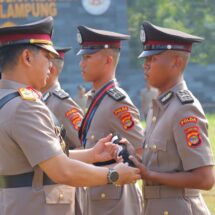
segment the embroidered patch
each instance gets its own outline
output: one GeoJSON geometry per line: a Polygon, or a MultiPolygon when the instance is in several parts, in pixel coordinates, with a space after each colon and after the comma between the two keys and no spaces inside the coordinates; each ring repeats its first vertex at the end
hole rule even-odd
{"type": "Polygon", "coordinates": [[[127,130],[133,127],[134,125],[134,121],[132,116],[130,112],[129,111],[129,107],[127,106],[123,106],[119,108],[117,108],[117,109],[113,111],[114,115],[118,117],[124,129],[127,130]]]}
{"type": "Polygon", "coordinates": [[[37,99],[36,95],[32,92],[33,91],[26,88],[19,88],[18,91],[20,95],[23,100],[27,100],[36,101],[36,97],[37,99]]]}
{"type": "Polygon", "coordinates": [[[194,116],[190,116],[185,118],[184,118],[178,123],[182,126],[183,126],[190,123],[197,123],[198,122],[198,118],[197,118],[194,116]]]}
{"type": "Polygon", "coordinates": [[[118,115],[118,114],[123,112],[128,111],[129,107],[127,106],[123,106],[113,111],[114,115],[118,115]]]}
{"type": "Polygon", "coordinates": [[[66,118],[68,118],[72,124],[75,129],[78,130],[79,130],[83,117],[82,117],[77,108],[73,108],[71,109],[67,112],[65,114],[66,118]]]}
{"type": "Polygon", "coordinates": [[[194,127],[190,127],[184,130],[185,134],[186,134],[186,138],[187,144],[188,146],[194,148],[200,146],[202,143],[202,139],[199,132],[199,127],[195,126],[194,127]]]}

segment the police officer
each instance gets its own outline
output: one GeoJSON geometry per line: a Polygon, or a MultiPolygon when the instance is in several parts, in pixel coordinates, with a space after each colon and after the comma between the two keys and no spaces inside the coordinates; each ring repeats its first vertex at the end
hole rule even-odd
{"type": "Polygon", "coordinates": [[[78,186],[91,186],[100,185],[108,183],[129,183],[139,178],[139,169],[129,167],[121,163],[112,169],[101,167],[97,167],[78,161],[81,160],[90,163],[112,159],[112,153],[115,148],[113,144],[107,143],[111,138],[111,135],[100,141],[93,149],[78,151],[72,150],[69,155],[69,159],[63,152],[62,147],[64,146],[63,142],[59,140],[59,135],[52,121],[50,112],[46,105],[40,100],[40,94],[38,90],[45,86],[47,77],[51,66],[51,58],[58,54],[52,46],[51,35],[53,27],[53,21],[52,17],[47,17],[46,19],[33,23],[11,27],[0,28],[0,63],[2,78],[0,81],[0,195],[1,199],[0,204],[0,215],[39,214],[63,214],[67,215],[72,214],[74,209],[72,200],[73,188],[65,185],[78,186]]]}
{"type": "MultiPolygon", "coordinates": [[[[88,97],[88,108],[79,131],[79,136],[81,140],[82,144],[85,148],[90,148],[94,146],[98,139],[110,133],[114,133],[115,132],[124,137],[125,137],[132,143],[136,150],[137,154],[142,155],[143,129],[140,123],[140,117],[138,111],[124,90],[119,87],[115,78],[116,69],[119,59],[121,43],[122,40],[127,40],[130,36],[113,32],[95,29],[84,26],[78,26],[78,31],[77,38],[81,47],[77,55],[81,55],[80,67],[84,81],[92,83],[93,89],[87,93],[88,97]]],[[[79,193],[80,203],[83,202],[83,213],[87,215],[95,215],[99,214],[108,215],[130,215],[134,214],[137,215],[141,214],[142,207],[141,196],[134,184],[121,187],[116,187],[112,185],[100,186],[79,190],[81,194],[79,193]]]]}
{"type": "Polygon", "coordinates": [[[53,113],[59,122],[60,125],[63,125],[63,134],[66,144],[68,144],[70,149],[73,149],[77,147],[81,147],[81,145],[78,136],[78,131],[83,117],[83,113],[81,109],[78,105],[70,96],[70,95],[61,88],[58,77],[62,71],[64,64],[64,57],[65,53],[72,49],[68,47],[55,47],[55,49],[59,55],[52,59],[52,65],[46,86],[42,90],[43,93],[44,91],[43,100],[49,108],[53,113]]]}
{"type": "Polygon", "coordinates": [[[196,42],[201,42],[203,38],[172,29],[164,28],[156,26],[148,22],[144,22],[140,34],[143,45],[143,51],[138,58],[144,58],[144,74],[147,82],[154,87],[158,88],[160,93],[158,98],[153,101],[153,105],[149,112],[147,119],[147,128],[145,134],[145,138],[143,158],[143,165],[135,159],[137,166],[141,169],[142,177],[144,180],[144,215],[167,215],[169,214],[180,215],[184,214],[189,215],[209,215],[210,213],[200,193],[199,189],[207,190],[211,189],[214,183],[214,176],[213,167],[214,163],[211,148],[208,137],[208,126],[203,109],[195,96],[189,91],[183,78],[183,72],[188,62],[191,52],[192,44],[196,42]]]}

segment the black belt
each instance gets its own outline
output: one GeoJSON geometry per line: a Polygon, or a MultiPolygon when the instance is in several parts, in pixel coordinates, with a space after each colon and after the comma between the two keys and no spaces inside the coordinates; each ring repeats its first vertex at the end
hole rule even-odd
{"type": "MultiPolygon", "coordinates": [[[[34,174],[34,172],[30,172],[28,173],[21,174],[17,175],[1,176],[0,177],[0,188],[11,188],[26,187],[30,187],[32,186],[32,182],[34,174]]],[[[43,174],[43,185],[50,185],[55,184],[46,174],[43,174]]]]}

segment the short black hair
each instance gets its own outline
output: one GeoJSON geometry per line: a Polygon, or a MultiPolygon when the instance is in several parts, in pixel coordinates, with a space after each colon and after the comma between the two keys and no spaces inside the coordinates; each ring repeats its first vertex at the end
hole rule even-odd
{"type": "Polygon", "coordinates": [[[33,51],[37,51],[41,49],[40,48],[34,45],[28,44],[25,45],[21,44],[17,44],[15,45],[11,45],[0,48],[0,72],[3,72],[7,67],[7,69],[12,68],[16,65],[18,58],[18,57],[22,52],[25,49],[29,49],[33,51]]]}

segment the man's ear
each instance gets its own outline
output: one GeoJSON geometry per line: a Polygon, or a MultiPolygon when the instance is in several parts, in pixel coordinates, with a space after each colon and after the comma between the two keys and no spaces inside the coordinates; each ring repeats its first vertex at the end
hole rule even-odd
{"type": "Polygon", "coordinates": [[[31,66],[32,60],[33,60],[33,56],[31,51],[27,49],[25,49],[22,51],[21,58],[22,62],[27,66],[31,66]]]}
{"type": "Polygon", "coordinates": [[[177,69],[181,70],[184,66],[184,60],[182,56],[178,55],[175,57],[175,65],[177,69]]]}
{"type": "Polygon", "coordinates": [[[106,63],[109,64],[113,62],[113,56],[109,55],[107,57],[106,63]]]}

